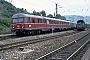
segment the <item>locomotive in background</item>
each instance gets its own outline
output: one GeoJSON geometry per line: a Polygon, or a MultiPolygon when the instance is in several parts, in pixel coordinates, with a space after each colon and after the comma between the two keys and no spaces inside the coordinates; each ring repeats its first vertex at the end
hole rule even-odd
{"type": "Polygon", "coordinates": [[[14,14],[12,17],[12,30],[11,28],[12,32],[15,32],[17,36],[18,35],[22,35],[25,34],[23,35],[37,34],[42,33],[40,32],[52,31],[52,26],[53,28],[53,30],[56,31],[66,30],[71,29],[75,29],[76,25],[76,23],[69,21],[59,19],[51,18],[40,16],[33,15],[21,13],[17,13],[19,14],[14,14]]]}
{"type": "Polygon", "coordinates": [[[78,20],[76,25],[76,29],[79,31],[84,31],[86,27],[86,25],[84,21],[85,20],[78,20]]]}

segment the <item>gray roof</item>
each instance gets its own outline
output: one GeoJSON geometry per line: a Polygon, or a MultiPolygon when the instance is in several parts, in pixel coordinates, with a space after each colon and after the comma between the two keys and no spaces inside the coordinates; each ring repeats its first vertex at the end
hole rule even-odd
{"type": "Polygon", "coordinates": [[[30,14],[18,13],[19,14],[15,14],[11,17],[13,18],[22,17],[28,17],[39,18],[44,18],[42,16],[30,15],[30,14]]]}
{"type": "Polygon", "coordinates": [[[19,14],[15,14],[11,17],[14,18],[22,17],[26,17],[39,18],[44,19],[44,18],[49,20],[53,20],[66,22],[75,23],[73,22],[64,20],[52,18],[40,16],[33,15],[21,13],[17,13],[19,14]]]}
{"type": "Polygon", "coordinates": [[[74,22],[64,20],[52,18],[46,17],[44,17],[48,20],[54,20],[58,21],[67,22],[73,23],[74,22]]]}

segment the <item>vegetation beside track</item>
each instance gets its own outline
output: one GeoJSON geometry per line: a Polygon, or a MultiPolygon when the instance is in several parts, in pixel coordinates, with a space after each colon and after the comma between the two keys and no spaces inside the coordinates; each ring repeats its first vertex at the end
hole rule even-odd
{"type": "MultiPolygon", "coordinates": [[[[43,10],[39,12],[36,12],[34,9],[33,13],[31,13],[27,12],[27,10],[23,8],[17,8],[12,4],[11,3],[4,0],[0,0],[0,34],[4,34],[11,33],[10,29],[11,31],[11,21],[12,19],[11,18],[13,14],[20,13],[28,13],[33,15],[37,15],[41,16],[41,15],[46,17],[46,13],[44,10],[43,10]]],[[[62,19],[65,20],[67,19],[65,17],[60,15],[61,14],[57,14],[56,17],[55,17],[51,14],[50,14],[48,15],[47,16],[47,17],[56,18],[62,19]]]]}
{"type": "Polygon", "coordinates": [[[4,0],[0,0],[0,34],[4,34],[11,33],[10,29],[11,31],[11,18],[13,14],[18,13],[24,13],[22,12],[27,13],[29,13],[25,10],[27,9],[19,8],[17,8],[10,3],[4,0]]]}

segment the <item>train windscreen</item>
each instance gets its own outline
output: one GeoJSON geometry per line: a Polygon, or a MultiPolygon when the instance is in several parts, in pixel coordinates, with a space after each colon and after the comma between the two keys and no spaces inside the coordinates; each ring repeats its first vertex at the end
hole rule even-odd
{"type": "Polygon", "coordinates": [[[24,22],[24,18],[14,18],[13,21],[13,23],[23,23],[24,22]]]}

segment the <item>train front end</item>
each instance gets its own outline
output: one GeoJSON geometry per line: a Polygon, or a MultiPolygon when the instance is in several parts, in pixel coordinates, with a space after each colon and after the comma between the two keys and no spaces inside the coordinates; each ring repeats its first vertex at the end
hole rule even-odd
{"type": "Polygon", "coordinates": [[[17,35],[22,34],[22,33],[24,30],[24,24],[25,20],[24,17],[21,16],[17,14],[16,14],[12,16],[12,27],[11,31],[16,33],[17,35]]]}
{"type": "Polygon", "coordinates": [[[78,19],[77,23],[76,27],[77,25],[77,30],[80,31],[86,30],[85,29],[86,26],[84,20],[79,20],[78,19]]]}

